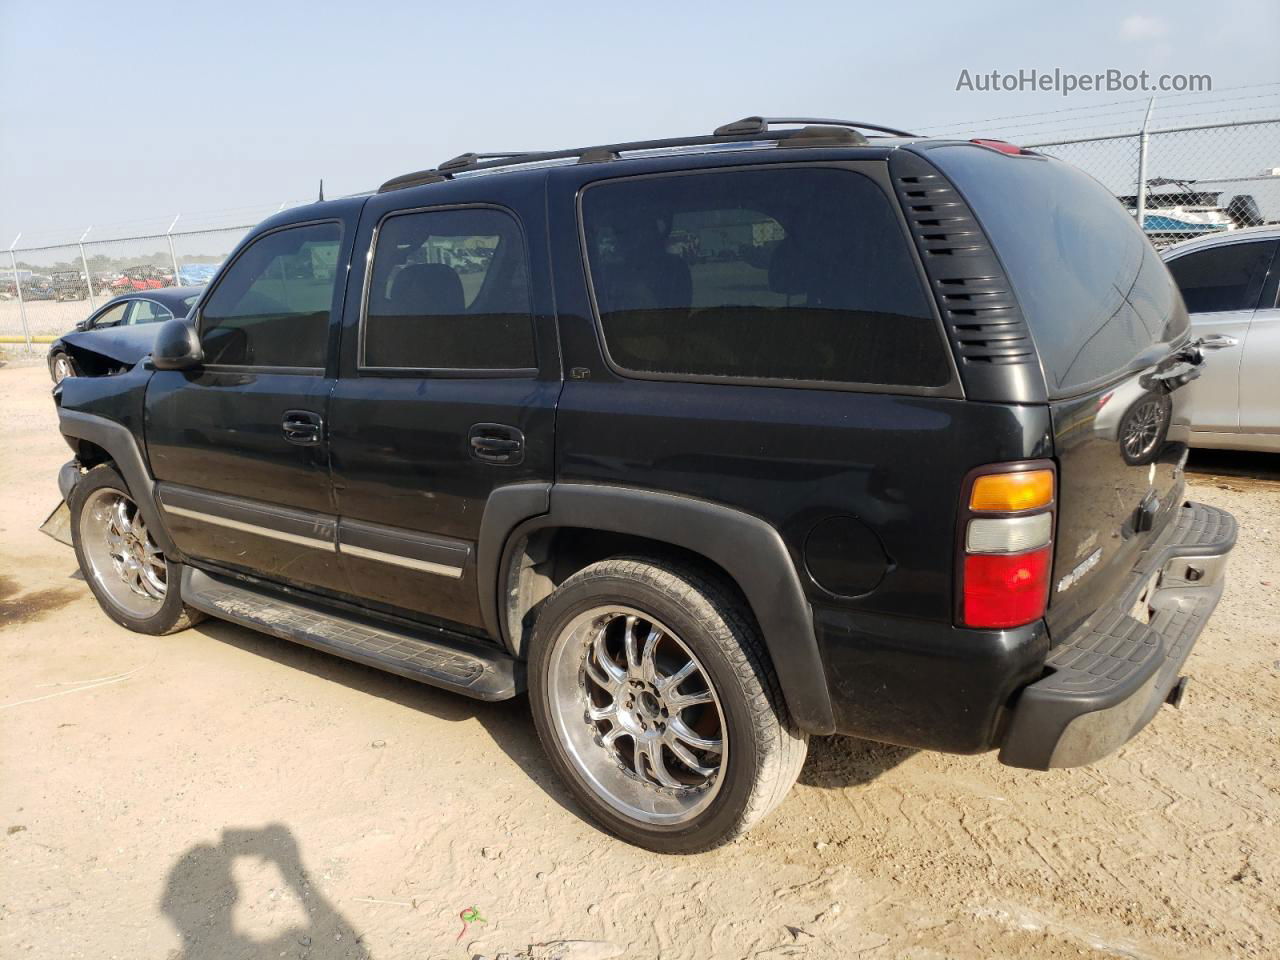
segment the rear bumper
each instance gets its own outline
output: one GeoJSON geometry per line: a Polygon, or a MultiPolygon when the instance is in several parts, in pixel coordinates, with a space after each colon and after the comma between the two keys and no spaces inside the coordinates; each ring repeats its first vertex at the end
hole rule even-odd
{"type": "Polygon", "coordinates": [[[1092,763],[1116,749],[1144,728],[1178,683],[1180,671],[1222,594],[1226,559],[1236,540],[1236,522],[1230,514],[1204,504],[1187,503],[1178,511],[1165,534],[1141,557],[1118,599],[1089,618],[1079,629],[1051,649],[1045,664],[1050,674],[1024,688],[1013,707],[999,755],[1002,764],[1042,770],[1092,763]],[[1151,622],[1144,623],[1130,615],[1145,596],[1151,622]]]}

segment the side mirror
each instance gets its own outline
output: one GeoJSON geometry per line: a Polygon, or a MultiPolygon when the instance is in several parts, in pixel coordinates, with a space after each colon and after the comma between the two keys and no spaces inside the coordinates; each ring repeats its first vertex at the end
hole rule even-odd
{"type": "Polygon", "coordinates": [[[203,351],[194,325],[183,319],[170,319],[162,324],[158,331],[152,353],[152,363],[155,368],[161,370],[186,370],[200,366],[203,361],[203,351]]]}

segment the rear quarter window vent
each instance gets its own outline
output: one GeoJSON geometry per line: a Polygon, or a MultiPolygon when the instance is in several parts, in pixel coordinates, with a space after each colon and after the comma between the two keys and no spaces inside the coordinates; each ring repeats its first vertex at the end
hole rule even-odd
{"type": "Polygon", "coordinates": [[[890,171],[899,200],[950,339],[969,398],[1021,403],[1041,398],[1027,395],[1028,381],[1033,382],[1032,394],[1043,393],[1043,383],[1030,333],[1011,286],[983,230],[965,200],[939,171],[920,155],[900,149],[890,156],[890,171]],[[1033,369],[1035,376],[1029,379],[1019,368],[1033,369]]]}

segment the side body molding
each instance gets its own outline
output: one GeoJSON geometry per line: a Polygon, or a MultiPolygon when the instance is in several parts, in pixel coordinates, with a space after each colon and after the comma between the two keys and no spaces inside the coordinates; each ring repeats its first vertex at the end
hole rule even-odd
{"type": "Polygon", "coordinates": [[[133,433],[126,426],[101,416],[64,408],[59,409],[60,430],[64,436],[88,441],[105,450],[111,457],[132,493],[147,524],[148,529],[162,551],[171,556],[180,556],[164,522],[156,500],[156,485],[133,433]]]}
{"type": "MultiPolygon", "coordinates": [[[[761,519],[729,507],[679,495],[605,485],[559,483],[552,486],[547,511],[524,522],[507,536],[501,564],[484,584],[494,584],[495,596],[505,596],[505,572],[510,570],[517,545],[532,532],[553,527],[582,528],[633,535],[665,542],[703,556],[725,569],[743,591],[760,626],[793,719],[802,729],[815,734],[835,733],[834,717],[809,605],[791,557],[778,531],[761,519]]],[[[503,616],[499,636],[511,643],[503,616]]],[[[482,565],[491,552],[482,541],[480,555],[482,565]]]]}

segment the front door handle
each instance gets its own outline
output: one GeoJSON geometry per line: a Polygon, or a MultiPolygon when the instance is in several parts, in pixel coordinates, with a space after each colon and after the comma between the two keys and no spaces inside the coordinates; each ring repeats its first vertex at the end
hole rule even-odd
{"type": "Polygon", "coordinates": [[[522,462],[523,458],[524,437],[519,429],[507,425],[488,423],[474,424],[469,431],[470,454],[473,458],[488,463],[512,465],[522,462]]]}
{"type": "Polygon", "coordinates": [[[323,419],[321,415],[310,411],[298,410],[290,410],[285,412],[282,422],[282,430],[284,437],[288,442],[304,446],[314,446],[320,444],[323,433],[323,419]]]}

